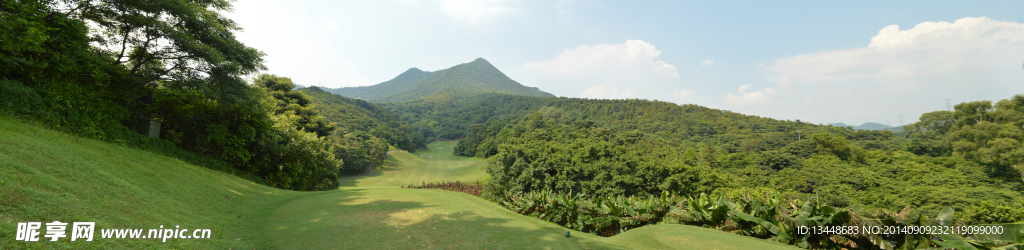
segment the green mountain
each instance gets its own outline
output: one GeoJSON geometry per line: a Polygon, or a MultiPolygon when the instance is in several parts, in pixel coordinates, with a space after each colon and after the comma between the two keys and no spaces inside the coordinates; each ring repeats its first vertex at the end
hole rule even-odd
{"type": "Polygon", "coordinates": [[[856,127],[857,129],[874,130],[889,130],[894,127],[892,127],[882,124],[878,123],[868,122],[856,127]]]}
{"type": "Polygon", "coordinates": [[[325,91],[347,97],[356,98],[377,102],[384,99],[390,95],[403,92],[411,88],[418,83],[422,82],[426,78],[432,74],[432,72],[426,72],[416,68],[411,68],[393,79],[371,86],[351,87],[334,89],[328,88],[323,88],[325,91]]]}
{"type": "Polygon", "coordinates": [[[327,92],[317,87],[306,87],[298,90],[310,97],[313,107],[328,120],[336,124],[337,128],[344,134],[354,133],[365,134],[385,139],[390,144],[402,150],[413,151],[426,146],[426,142],[420,133],[411,128],[396,115],[375,104],[363,100],[345,97],[327,92]]]}
{"type": "Polygon", "coordinates": [[[450,68],[433,72],[428,72],[413,68],[388,81],[372,86],[331,89],[327,88],[326,91],[348,97],[362,99],[372,102],[400,102],[418,99],[440,93],[454,93],[458,95],[472,95],[486,93],[499,93],[519,95],[549,97],[554,96],[535,87],[526,87],[508,77],[483,58],[479,58],[471,62],[457,65],[450,68]]]}
{"type": "Polygon", "coordinates": [[[895,132],[899,132],[903,130],[902,127],[894,127],[878,123],[870,122],[865,123],[859,126],[854,126],[839,122],[839,123],[826,124],[839,127],[849,127],[854,129],[871,130],[887,130],[895,132]]]}

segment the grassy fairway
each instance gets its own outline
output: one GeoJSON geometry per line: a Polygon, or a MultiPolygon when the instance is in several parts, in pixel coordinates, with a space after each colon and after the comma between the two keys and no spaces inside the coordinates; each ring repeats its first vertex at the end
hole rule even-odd
{"type": "Polygon", "coordinates": [[[796,247],[749,237],[745,237],[721,231],[693,226],[677,225],[651,225],[630,230],[615,236],[607,238],[607,242],[620,246],[633,249],[800,249],[796,247]]]}
{"type": "Polygon", "coordinates": [[[437,248],[444,249],[793,249],[788,246],[714,230],[682,225],[659,225],[640,228],[609,238],[574,231],[569,239],[562,235],[567,229],[552,223],[514,213],[491,202],[467,194],[437,190],[401,189],[396,186],[423,182],[456,181],[473,182],[487,177],[482,168],[487,163],[480,158],[457,157],[451,155],[455,142],[437,142],[429,145],[430,151],[411,153],[403,151],[393,151],[390,158],[375,168],[374,174],[343,182],[340,192],[323,194],[296,200],[282,206],[270,216],[267,223],[275,242],[283,248],[348,248],[357,249],[380,248],[403,249],[437,248]]]}
{"type": "Polygon", "coordinates": [[[425,157],[397,151],[371,175],[357,178],[337,191],[313,192],[292,192],[258,185],[233,176],[190,165],[176,159],[42,129],[37,126],[0,117],[0,249],[23,248],[46,249],[152,249],[156,248],[203,249],[411,249],[431,248],[452,249],[630,249],[783,249],[789,247],[755,239],[691,226],[669,225],[650,226],[632,230],[614,237],[605,238],[573,231],[573,237],[562,236],[565,229],[555,224],[516,214],[488,201],[467,194],[437,190],[401,189],[398,185],[426,181],[473,181],[484,178],[483,160],[450,156],[452,143],[435,143],[425,157]],[[67,237],[53,243],[42,237],[40,242],[15,242],[17,222],[55,222],[97,222],[93,242],[70,241],[67,237]],[[105,239],[100,238],[100,229],[115,228],[151,229],[161,227],[212,228],[212,239],[105,239]]]}
{"type": "Polygon", "coordinates": [[[327,193],[296,200],[282,206],[271,215],[267,222],[275,243],[286,249],[379,249],[418,249],[427,248],[450,249],[793,249],[792,247],[719,231],[690,226],[674,225],[661,225],[644,227],[608,238],[572,231],[572,237],[563,237],[565,228],[552,223],[514,213],[491,202],[467,194],[437,190],[407,189],[375,186],[342,188],[340,192],[327,193]]]}
{"type": "Polygon", "coordinates": [[[540,249],[544,248],[571,249],[592,248],[602,246],[600,242],[594,240],[598,236],[584,235],[568,238],[561,235],[564,231],[560,226],[513,213],[485,200],[465,194],[435,190],[405,189],[375,187],[344,188],[341,192],[314,196],[294,201],[280,207],[268,220],[274,240],[281,247],[287,249],[311,249],[334,248],[367,249],[387,248],[392,249],[417,249],[428,248],[451,249],[540,249]]]}
{"type": "Polygon", "coordinates": [[[474,182],[480,180],[485,180],[487,176],[483,169],[486,164],[485,160],[478,158],[452,156],[456,142],[436,142],[428,145],[429,150],[423,150],[412,153],[404,151],[392,151],[389,158],[382,163],[374,166],[374,173],[365,177],[347,181],[341,184],[342,187],[363,186],[396,186],[414,184],[420,184],[424,182],[453,181],[474,182]]]}

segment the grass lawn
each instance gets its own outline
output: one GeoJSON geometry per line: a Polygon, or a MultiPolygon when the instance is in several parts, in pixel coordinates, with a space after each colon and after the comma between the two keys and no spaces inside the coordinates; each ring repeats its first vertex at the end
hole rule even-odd
{"type": "Polygon", "coordinates": [[[405,189],[391,187],[371,186],[367,187],[346,187],[337,192],[327,193],[295,200],[278,208],[267,220],[274,242],[284,249],[420,249],[427,248],[450,249],[794,249],[793,247],[714,230],[682,225],[659,225],[640,228],[609,238],[573,231],[568,239],[562,235],[567,229],[552,223],[514,213],[486,200],[466,194],[439,190],[405,189]]]}
{"type": "Polygon", "coordinates": [[[556,224],[517,214],[489,201],[463,193],[420,189],[401,189],[396,186],[425,182],[452,181],[473,182],[486,179],[485,159],[451,156],[455,142],[436,142],[428,145],[430,150],[416,152],[394,151],[384,163],[376,166],[373,174],[342,183],[340,191],[296,200],[282,206],[267,220],[276,243],[285,248],[346,248],[337,244],[343,242],[356,249],[383,247],[377,242],[387,242],[385,248],[404,249],[434,248],[447,249],[794,249],[793,247],[715,230],[683,225],[659,225],[639,228],[608,238],[572,231],[572,237],[563,237],[566,229],[556,224]]]}
{"type": "Polygon", "coordinates": [[[176,159],[100,141],[78,137],[43,129],[38,126],[0,116],[0,248],[67,249],[71,248],[110,249],[122,248],[237,249],[267,248],[274,245],[265,232],[264,218],[279,206],[293,200],[326,193],[322,192],[298,192],[276,189],[256,184],[231,175],[187,164],[176,159]],[[71,241],[67,237],[53,243],[41,237],[39,242],[14,242],[17,222],[97,222],[93,242],[71,241]],[[211,239],[168,239],[166,243],[158,239],[100,239],[100,228],[133,228],[146,229],[159,228],[162,224],[165,228],[212,229],[211,239]]]}
{"type": "Polygon", "coordinates": [[[697,227],[674,225],[647,226],[608,238],[576,232],[569,238],[562,236],[565,229],[555,224],[516,214],[486,200],[466,194],[439,190],[401,189],[398,185],[437,181],[473,181],[485,179],[483,159],[450,156],[453,142],[430,143],[431,151],[411,153],[396,150],[388,160],[376,167],[375,174],[348,181],[337,191],[295,192],[262,186],[231,175],[190,165],[179,160],[96,140],[87,139],[43,129],[35,125],[0,116],[0,248],[63,249],[145,249],[164,248],[187,249],[410,249],[431,248],[454,249],[630,249],[769,249],[790,247],[765,241],[697,227]],[[60,241],[14,242],[17,222],[55,222],[97,222],[93,242],[75,241],[63,237],[60,241]],[[210,228],[213,234],[209,239],[101,239],[99,230],[110,228],[157,228],[161,227],[210,228]]]}
{"type": "Polygon", "coordinates": [[[425,182],[452,181],[473,182],[487,180],[487,175],[482,168],[487,165],[485,160],[478,158],[452,156],[456,142],[436,142],[428,145],[428,150],[421,150],[414,153],[403,151],[390,151],[390,157],[383,162],[374,166],[374,173],[362,178],[347,181],[341,184],[342,187],[363,186],[396,186],[415,184],[419,185],[425,182]]]}

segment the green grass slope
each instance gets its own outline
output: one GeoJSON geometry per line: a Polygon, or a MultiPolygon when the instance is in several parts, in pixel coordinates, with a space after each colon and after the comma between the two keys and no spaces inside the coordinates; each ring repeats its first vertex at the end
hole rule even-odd
{"type": "Polygon", "coordinates": [[[306,193],[282,190],[259,185],[230,175],[187,164],[176,159],[100,141],[78,137],[43,129],[35,125],[0,117],[0,249],[121,249],[125,248],[142,249],[165,248],[193,249],[200,248],[223,249],[251,249],[272,246],[262,220],[278,206],[291,200],[319,194],[315,192],[306,193]],[[97,222],[93,242],[74,241],[66,237],[51,243],[47,237],[38,242],[14,242],[17,222],[53,222],[97,222]],[[212,229],[211,239],[168,239],[166,243],[158,239],[100,239],[100,228],[158,228],[162,225],[171,228],[212,229]]]}

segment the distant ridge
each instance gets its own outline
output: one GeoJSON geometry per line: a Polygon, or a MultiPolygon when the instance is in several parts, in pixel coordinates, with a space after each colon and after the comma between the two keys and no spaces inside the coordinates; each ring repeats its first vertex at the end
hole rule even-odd
{"type": "Polygon", "coordinates": [[[836,123],[826,124],[829,125],[841,127],[850,127],[854,129],[871,130],[888,130],[896,132],[902,131],[902,127],[893,127],[878,123],[870,122],[865,123],[859,126],[855,126],[849,125],[840,122],[836,123]]]}
{"type": "Polygon", "coordinates": [[[479,58],[471,62],[460,64],[447,69],[431,72],[423,71],[417,68],[412,68],[390,80],[371,86],[340,88],[336,89],[324,88],[325,91],[348,97],[363,99],[372,102],[399,102],[422,98],[438,93],[452,93],[468,95],[483,93],[498,93],[547,97],[555,96],[534,87],[526,87],[511,79],[483,58],[479,58]]]}

